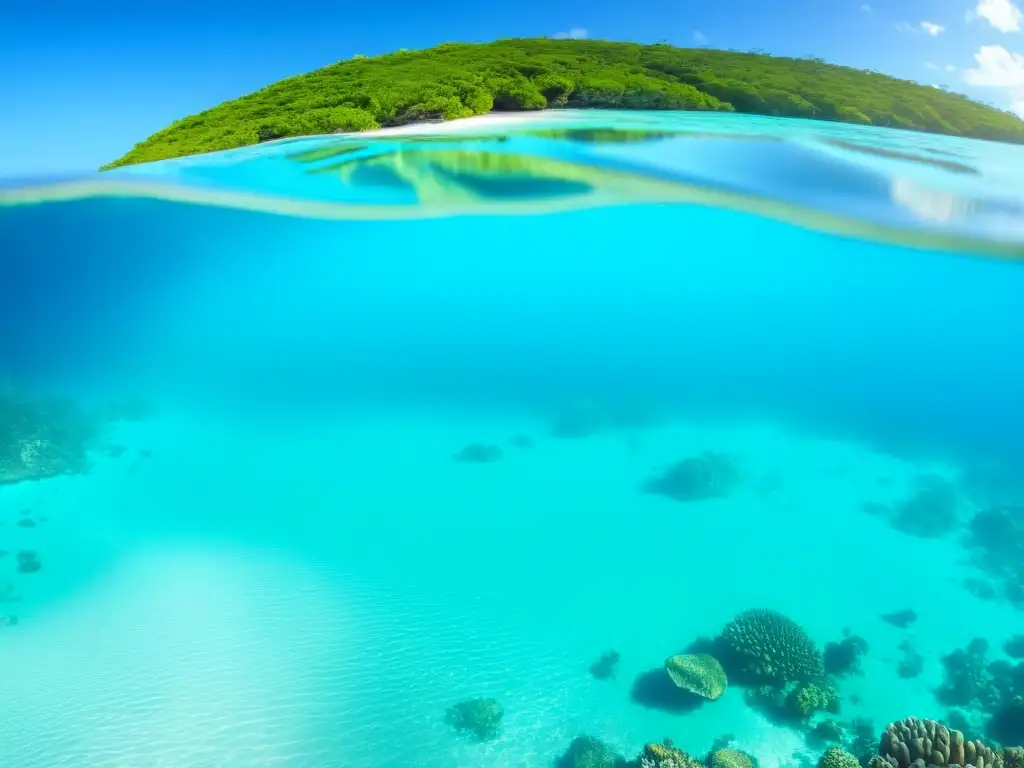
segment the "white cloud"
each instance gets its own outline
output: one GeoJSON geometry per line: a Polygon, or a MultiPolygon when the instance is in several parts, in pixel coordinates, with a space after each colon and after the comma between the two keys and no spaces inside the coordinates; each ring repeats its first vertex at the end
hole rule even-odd
{"type": "Polygon", "coordinates": [[[695,44],[700,45],[705,45],[708,43],[708,39],[700,30],[695,30],[693,33],[693,40],[695,44]]]}
{"type": "Polygon", "coordinates": [[[565,32],[559,32],[552,36],[556,39],[584,39],[588,37],[588,30],[584,28],[572,28],[565,32]]]}
{"type": "Polygon", "coordinates": [[[956,71],[956,67],[957,66],[948,64],[943,67],[943,69],[947,72],[954,72],[956,71]]]}
{"type": "Polygon", "coordinates": [[[924,66],[929,69],[934,70],[939,70],[940,68],[938,65],[932,62],[925,62],[924,66]]]}
{"type": "Polygon", "coordinates": [[[865,3],[860,5],[860,10],[866,13],[870,13],[874,10],[873,9],[871,5],[865,3]]]}
{"type": "Polygon", "coordinates": [[[1008,109],[1024,119],[1024,55],[1011,52],[999,45],[981,46],[975,57],[978,66],[964,71],[964,79],[968,84],[981,87],[1006,88],[1010,104],[1008,109]]]}
{"type": "Polygon", "coordinates": [[[977,18],[984,18],[996,29],[1004,33],[1017,31],[1021,31],[1022,11],[1010,0],[979,0],[977,7],[967,12],[967,20],[972,21],[977,18]]]}
{"type": "Polygon", "coordinates": [[[978,67],[964,71],[964,80],[971,85],[986,87],[1024,88],[1024,58],[1021,54],[1013,53],[998,45],[981,46],[975,57],[978,67]]]}
{"type": "Polygon", "coordinates": [[[904,21],[896,23],[895,27],[898,31],[906,33],[913,33],[917,34],[922,32],[932,36],[937,36],[946,30],[944,26],[927,21],[923,21],[916,25],[912,25],[904,21]]]}

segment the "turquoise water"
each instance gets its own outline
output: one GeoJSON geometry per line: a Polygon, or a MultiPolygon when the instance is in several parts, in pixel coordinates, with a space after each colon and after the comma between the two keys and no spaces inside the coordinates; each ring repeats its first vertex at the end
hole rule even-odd
{"type": "MultiPolygon", "coordinates": [[[[17,623],[0,628],[0,755],[16,766],[283,766],[361,768],[551,767],[579,734],[592,735],[627,757],[664,737],[700,758],[722,738],[770,768],[819,757],[805,733],[821,719],[868,719],[876,735],[895,718],[965,716],[971,738],[1007,741],[988,719],[997,705],[942,699],[943,656],[982,636],[1000,660],[1002,643],[1023,628],[1018,573],[977,541],[976,514],[997,508],[1024,526],[1024,453],[1024,308],[1024,148],[947,137],[743,116],[570,112],[501,121],[465,121],[389,134],[292,140],[70,179],[0,185],[0,366],[19,402],[60,394],[96,421],[85,470],[0,484],[0,567],[15,599],[0,606],[17,623]],[[868,642],[861,673],[836,679],[842,711],[782,725],[749,704],[740,684],[698,707],[664,692],[664,660],[749,608],[775,609],[798,622],[821,648],[850,631],[868,642]],[[708,450],[727,457],[738,478],[726,493],[687,502],[644,490],[665,469],[708,450]],[[504,712],[498,737],[479,743],[445,722],[447,708],[477,696],[498,699],[504,712]],[[950,498],[902,520],[908,499],[938,481],[950,498]],[[598,680],[589,667],[610,649],[620,654],[614,677],[598,680]],[[881,617],[907,608],[918,617],[906,628],[881,617]],[[912,652],[922,659],[919,675],[897,673],[912,652]],[[41,569],[19,570],[22,551],[37,552],[41,569]]],[[[20,439],[15,419],[2,439],[20,439]]]]}

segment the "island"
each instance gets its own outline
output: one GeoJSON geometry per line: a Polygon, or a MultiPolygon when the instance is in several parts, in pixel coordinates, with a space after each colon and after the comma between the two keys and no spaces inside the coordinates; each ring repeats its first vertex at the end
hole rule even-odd
{"type": "Polygon", "coordinates": [[[372,58],[359,56],[271,84],[263,89],[177,121],[143,141],[103,169],[246,146],[285,137],[361,131],[420,122],[455,119],[494,112],[570,108],[719,111],[807,118],[889,127],[1024,144],[1024,122],[1016,116],[938,88],[810,58],[783,58],[764,54],[592,40],[504,39],[489,43],[447,43],[425,50],[401,51],[372,58]]]}

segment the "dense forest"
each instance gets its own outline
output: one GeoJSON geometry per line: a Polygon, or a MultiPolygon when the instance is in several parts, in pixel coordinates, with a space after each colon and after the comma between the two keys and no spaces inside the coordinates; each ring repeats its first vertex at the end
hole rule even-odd
{"type": "Polygon", "coordinates": [[[663,110],[710,110],[822,119],[1024,143],[1024,122],[1013,115],[939,89],[813,59],[776,58],[769,55],[588,40],[508,39],[486,44],[447,43],[428,50],[398,52],[374,58],[358,57],[277,82],[256,92],[177,121],[142,142],[107,168],[242,146],[282,137],[363,130],[429,120],[447,120],[492,112],[564,107],[663,110]]]}

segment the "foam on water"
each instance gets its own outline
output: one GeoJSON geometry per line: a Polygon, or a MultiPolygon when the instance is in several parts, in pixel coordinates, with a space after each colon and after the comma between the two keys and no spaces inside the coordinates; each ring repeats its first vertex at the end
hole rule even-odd
{"type": "Polygon", "coordinates": [[[308,169],[339,160],[337,143],[382,142],[381,158],[404,152],[397,136],[302,140],[165,163],[90,180],[0,188],[0,347],[4,372],[23,391],[58,391],[91,406],[134,393],[155,407],[143,420],[109,422],[93,448],[90,472],[0,486],[0,565],[21,600],[3,605],[21,621],[0,630],[0,755],[22,768],[135,766],[357,768],[547,768],[584,732],[628,755],[666,737],[700,757],[724,734],[769,768],[818,757],[799,729],[768,722],[733,685],[719,701],[673,710],[646,673],[749,607],[775,608],[801,623],[820,646],[850,630],[868,640],[862,675],[841,680],[844,721],[866,716],[878,733],[891,719],[946,716],[933,691],[942,682],[941,656],[979,636],[1002,643],[1022,615],[1005,599],[980,600],[963,585],[979,563],[966,555],[960,528],[978,508],[961,478],[981,466],[1019,467],[1024,332],[1017,236],[1004,214],[1024,192],[1017,182],[981,188],[976,176],[1010,178],[1017,153],[972,141],[734,116],[553,114],[534,121],[427,129],[476,135],[462,152],[493,151],[492,139],[553,162],[532,167],[546,188],[516,160],[389,160],[369,174],[318,176],[308,169]],[[678,460],[711,450],[733,458],[743,481],[728,497],[684,504],[642,490],[647,479],[678,460]],[[863,506],[899,504],[925,475],[960,484],[961,520],[935,539],[909,537],[863,506]],[[500,700],[505,713],[499,738],[476,744],[444,723],[448,706],[482,695],[500,700]],[[715,134],[624,144],[511,134],[541,128],[639,129],[715,134]],[[910,215],[891,194],[894,174],[969,203],[945,217],[910,215]],[[618,421],[582,439],[554,437],[552,417],[582,399],[618,421]],[[766,201],[795,215],[758,218],[747,205],[703,207],[665,193],[684,176],[691,190],[766,201]],[[606,185],[608,198],[550,215],[550,197],[574,197],[573,184],[606,185]],[[406,200],[359,186],[386,167],[403,179],[406,200]],[[499,446],[500,461],[470,464],[452,458],[473,442],[499,446]],[[614,680],[594,680],[588,666],[610,648],[622,654],[614,680]],[[919,677],[895,674],[906,639],[926,661],[919,677]],[[845,239],[813,224],[823,212],[856,224],[845,239]],[[911,607],[919,616],[909,630],[892,627],[880,615],[911,607]],[[37,550],[43,568],[16,574],[15,552],[37,550]],[[930,149],[974,170],[922,164],[930,149]],[[436,217],[419,221],[395,212],[434,204],[436,217]],[[308,217],[310,201],[345,216],[308,217]],[[619,187],[604,174],[627,170],[633,186],[619,187]],[[750,136],[760,137],[766,156],[749,153],[750,136]],[[868,239],[881,226],[902,236],[868,239]]]}

